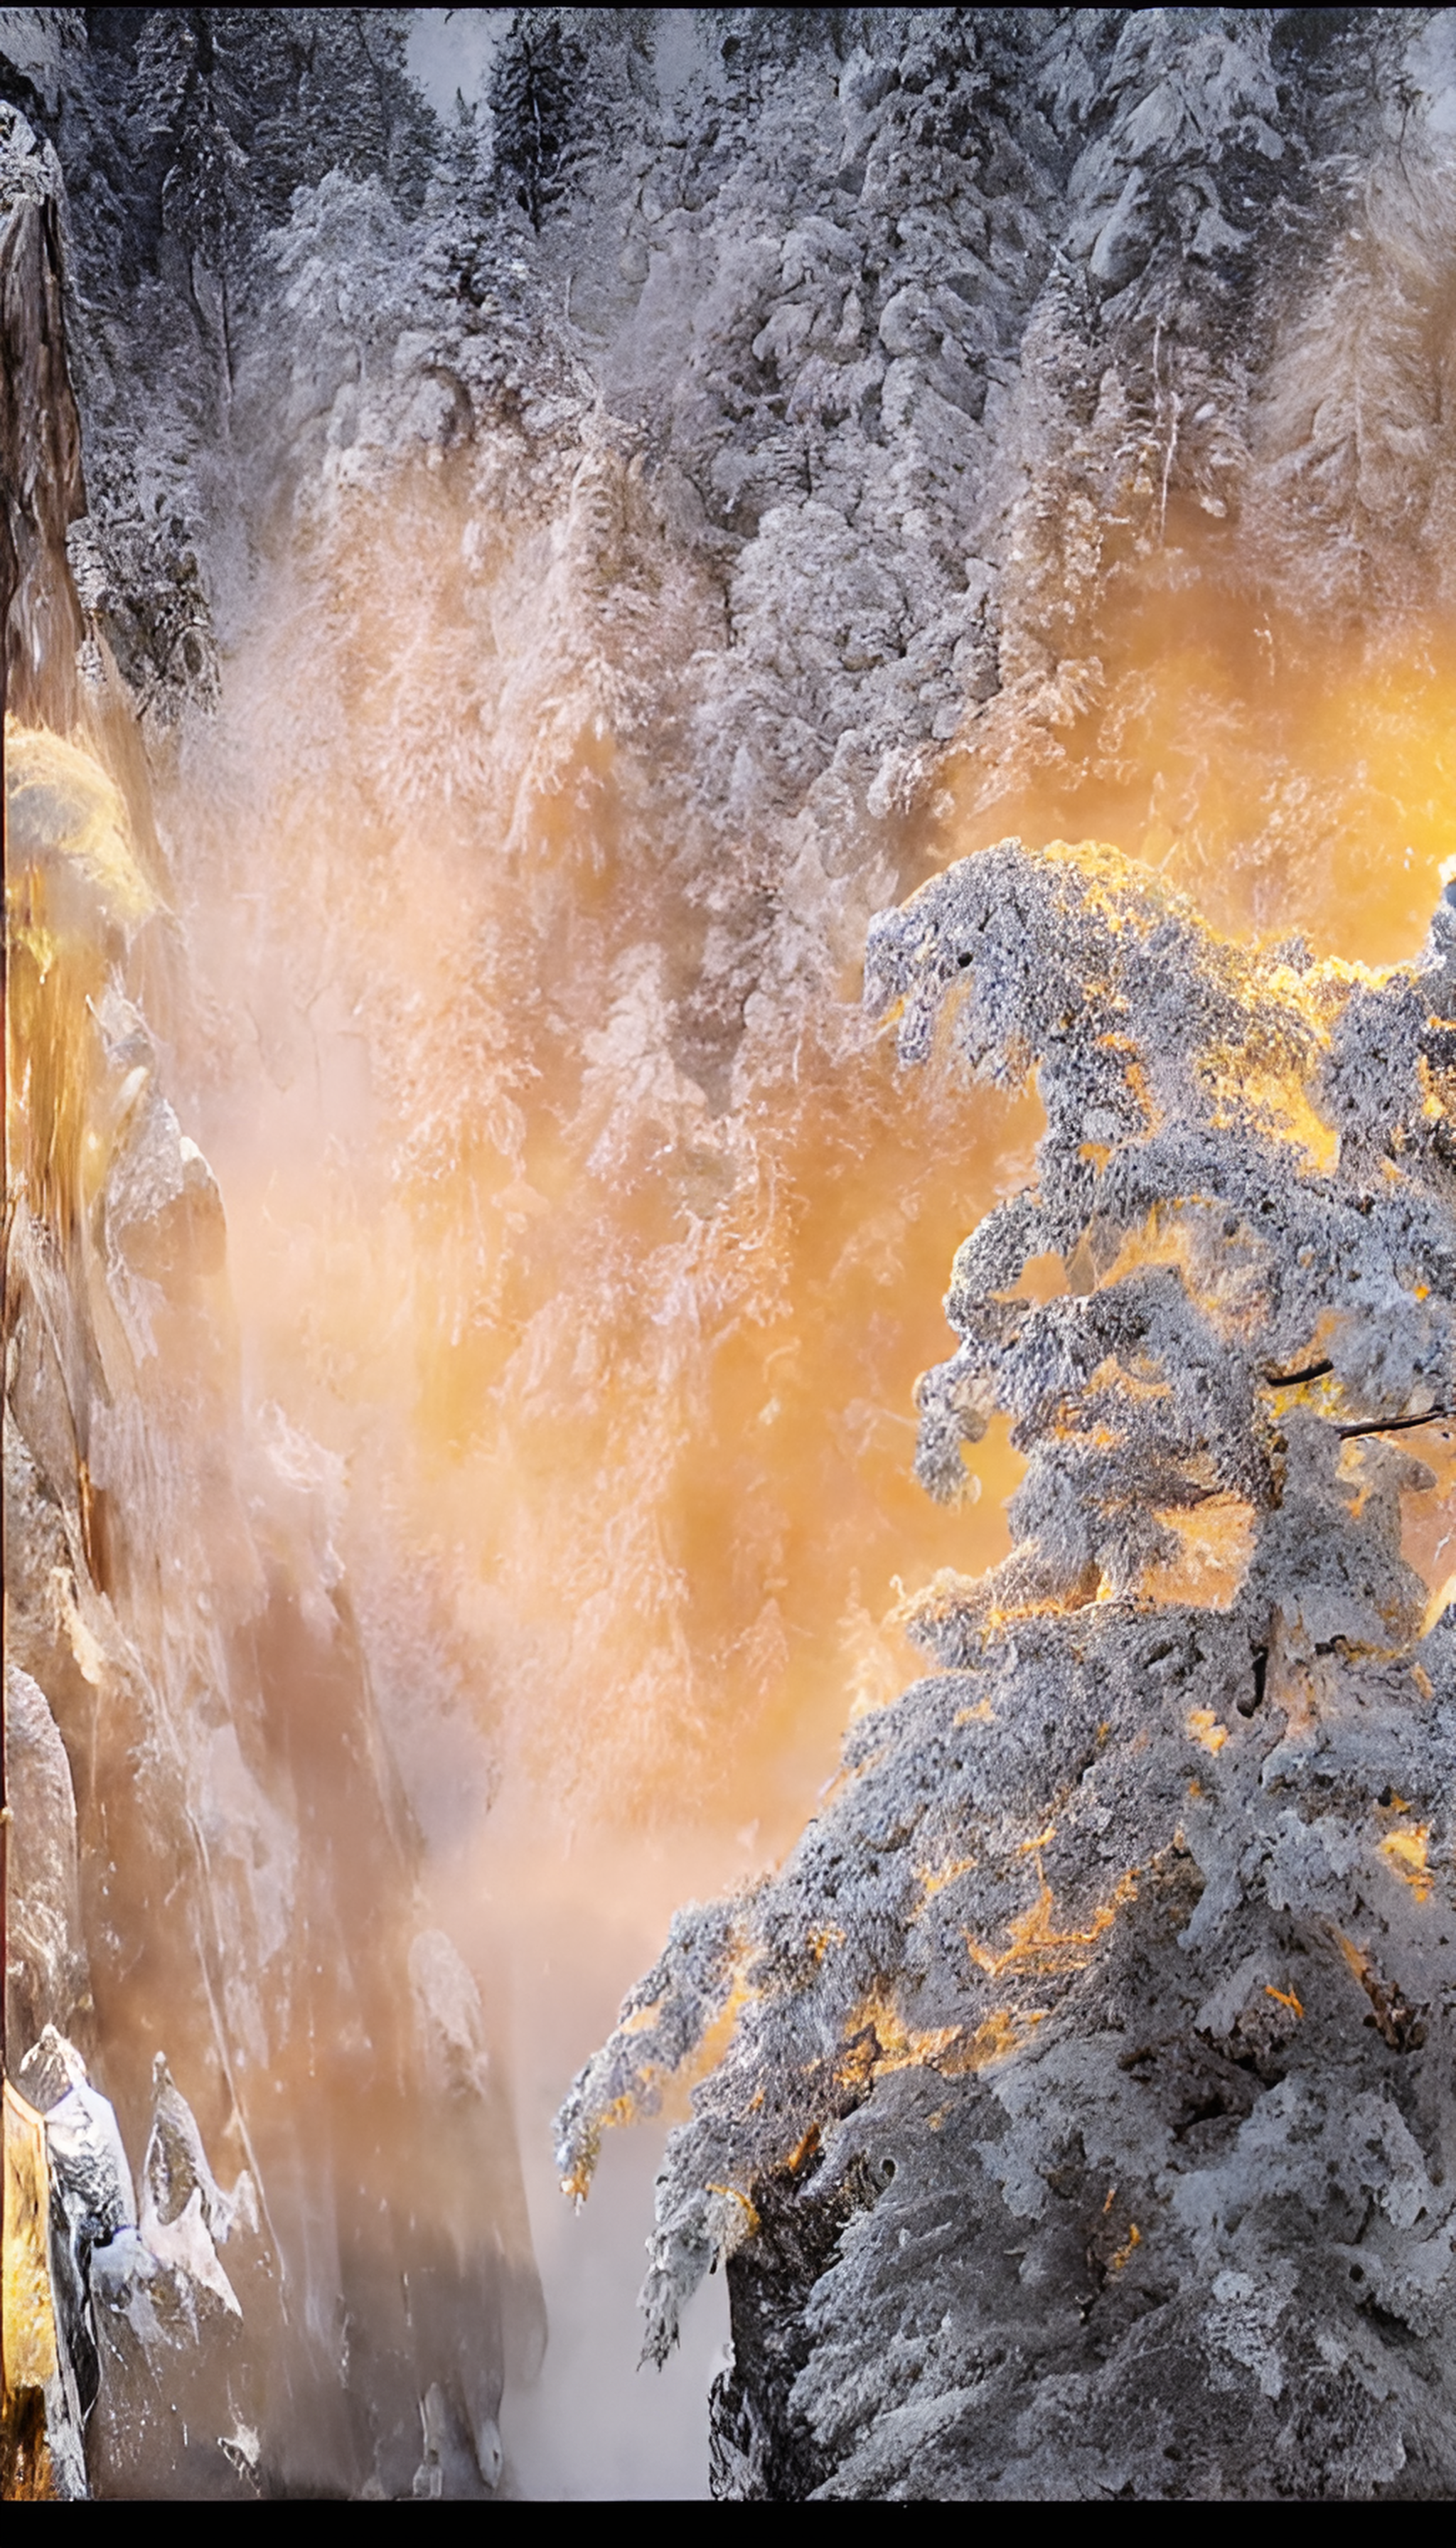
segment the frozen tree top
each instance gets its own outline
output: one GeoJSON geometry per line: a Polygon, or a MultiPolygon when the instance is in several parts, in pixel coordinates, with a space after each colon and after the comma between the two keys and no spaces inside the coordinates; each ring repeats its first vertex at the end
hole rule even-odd
{"type": "Polygon", "coordinates": [[[938,877],[870,930],[865,993],[914,1062],[940,1047],[993,1080],[1037,1078],[1048,1119],[1034,1187],[998,1207],[958,1250],[947,1308],[961,1344],[921,1386],[920,1476],[935,1495],[956,1495],[970,1446],[1001,1411],[1030,1465],[1012,1506],[1015,1553],[979,1583],[941,1576],[910,1620],[937,1670],[850,1729],[841,1786],[778,1873],[721,1906],[687,1912],[562,2115],[563,2171],[585,2189],[602,2125],[653,2105],[662,2079],[727,2012],[732,2038],[668,2149],[646,2304],[649,2353],[672,2344],[680,2302],[711,2261],[732,2257],[737,2361],[716,2404],[724,2491],[870,2496],[1436,2491],[1453,2463],[1441,2342],[1456,2211],[1444,2188],[1452,1921],[1445,1803],[1456,1759],[1456,1661],[1442,1603],[1401,1554],[1402,1500],[1431,1491],[1453,1388],[1452,1093],[1455,916],[1442,902],[1419,959],[1383,972],[1223,943],[1178,899],[1111,852],[1004,844],[938,877]],[[1018,1284],[1032,1258],[1060,1255],[1069,1287],[1039,1305],[1018,1284]]]}

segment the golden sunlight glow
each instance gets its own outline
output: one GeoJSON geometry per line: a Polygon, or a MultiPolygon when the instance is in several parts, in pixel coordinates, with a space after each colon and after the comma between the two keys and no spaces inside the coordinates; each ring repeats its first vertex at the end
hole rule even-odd
{"type": "Polygon", "coordinates": [[[1214,1711],[1206,1707],[1190,1711],[1187,1721],[1187,1730],[1191,1738],[1212,1754],[1216,1754],[1228,1739],[1228,1730],[1218,1719],[1214,1711]]]}
{"type": "Polygon", "coordinates": [[[1007,745],[1012,703],[998,700],[968,720],[947,796],[934,813],[924,849],[930,865],[1012,832],[1034,839],[1109,839],[1188,895],[1214,927],[1231,936],[1276,940],[1300,932],[1315,955],[1383,965],[1410,956],[1419,944],[1456,843],[1456,630],[1421,612],[1386,613],[1376,631],[1318,627],[1277,603],[1231,526],[1209,521],[1190,500],[1169,500],[1162,544],[1124,573],[1120,616],[1084,686],[1037,731],[1034,751],[1007,745]]]}
{"type": "Polygon", "coordinates": [[[840,2084],[862,2090],[879,2076],[907,2067],[926,2066],[953,2077],[982,2069],[1001,2059],[1024,2044],[1048,2012],[1043,2010],[1017,2011],[1005,2008],[995,2010],[973,2030],[955,2027],[920,2031],[907,2026],[890,2000],[874,1996],[860,2004],[846,2024],[846,2048],[836,2068],[840,2084]]]}
{"type": "Polygon", "coordinates": [[[1381,1855],[1410,1888],[1419,1903],[1428,1899],[1433,1888],[1433,1880],[1427,1871],[1428,1825],[1403,1825],[1387,1833],[1379,1845],[1381,1855]]]}
{"type": "Polygon", "coordinates": [[[1145,1596],[1162,1603],[1173,1602],[1224,1610],[1231,1604],[1245,1579],[1253,1554],[1255,1515],[1251,1505],[1231,1493],[1211,1494],[1194,1506],[1158,1508],[1156,1517],[1181,1542],[1177,1559],[1145,1570],[1138,1589],[1145,1596]]]}
{"type": "MultiPolygon", "coordinates": [[[[971,1454],[968,1499],[940,1508],[911,1480],[914,1380],[950,1343],[939,1307],[956,1243],[996,1199],[1030,1180],[1040,1107],[965,1085],[947,1061],[906,1072],[846,1014],[811,1004],[735,1118],[673,1057],[675,1000],[704,929],[647,813],[649,773],[604,706],[584,725],[529,718],[550,687],[533,551],[502,519],[474,580],[446,473],[420,474],[385,516],[360,504],[234,670],[232,756],[252,763],[256,801],[242,807],[212,767],[191,774],[186,815],[205,837],[193,927],[251,1086],[209,1130],[229,1201],[233,1267],[260,1395],[276,1396],[349,1464],[356,1532],[425,1586],[475,1710],[575,1809],[625,1829],[644,1813],[752,1825],[759,1859],[784,1846],[828,1772],[847,1716],[883,1703],[916,1670],[901,1628],[936,1584],[979,1575],[1009,1548],[1003,1505],[1024,1468],[1000,1418],[971,1454]],[[292,741],[284,702],[324,690],[339,745],[322,764],[292,741]]],[[[1057,762],[997,796],[972,724],[942,808],[904,854],[935,865],[1020,824],[1036,839],[1096,828],[1189,890],[1226,929],[1304,928],[1319,949],[1394,959],[1417,945],[1456,830],[1449,780],[1454,653],[1423,625],[1388,653],[1301,669],[1296,637],[1222,582],[1206,524],[1169,518],[1189,546],[1178,577],[1153,558],[1128,600],[1124,652],[1057,762]]],[[[1248,1564],[1248,1515],[1231,1498],[1167,1517],[1185,1546],[1148,1594],[1227,1603],[1248,1564]]],[[[1245,1332],[1259,1316],[1258,1266],[1201,1246],[1192,1204],[1145,1233],[1148,1260],[1176,1262],[1223,1321],[1245,1332]]],[[[1241,1096],[1319,1171],[1333,1138],[1272,1058],[1241,1096]]],[[[1032,1269],[1034,1298],[1064,1287],[1064,1268],[1032,1269]]]]}
{"type": "MultiPolygon", "coordinates": [[[[822,979],[748,1005],[715,1061],[697,1061],[680,1030],[716,915],[682,871],[642,732],[603,681],[588,705],[561,671],[556,565],[508,504],[483,525],[450,468],[401,474],[387,509],[362,491],[301,540],[228,671],[223,717],[187,739],[157,794],[194,989],[167,1026],[188,1120],[221,1178],[247,1397],[310,1435],[340,1478],[341,1551],[378,1672],[428,1672],[526,1797],[519,1899],[575,1886],[586,1936],[604,1885],[665,1909],[782,1853],[833,1773],[842,1731],[925,1669],[902,1633],[1009,1552],[1005,1503],[1025,1470],[999,1414],[971,1452],[963,1501],[938,1506],[912,1481],[915,1378],[952,1345],[941,1307],[956,1245],[998,1200],[1033,1182],[1041,1103],[969,1085],[949,1051],[908,1070],[857,1012],[864,910],[806,887],[804,936],[841,963],[838,1005],[822,979]],[[543,1817],[584,1838],[573,1873],[538,1863],[543,1817]],[[688,1879],[640,1836],[693,1832],[688,1879]]],[[[908,815],[880,900],[998,837],[1118,840],[1234,937],[1305,937],[1355,967],[1412,954],[1456,844],[1456,638],[1422,622],[1319,656],[1243,584],[1212,533],[1169,512],[1170,549],[1129,579],[1121,642],[1040,760],[1005,752],[1007,702],[970,719],[932,810],[908,815]]],[[[84,1193],[81,1023],[102,979],[90,955],[65,978],[49,870],[35,869],[12,918],[17,1132],[35,1193],[84,1193]]],[[[69,743],[24,737],[26,781],[74,806],[72,865],[123,935],[167,922],[130,851],[115,789],[69,743]]],[[[1138,1264],[1170,1264],[1228,1335],[1258,1333],[1264,1261],[1189,1196],[1130,1234],[1104,1286],[1138,1264]]],[[[1161,1514],[1179,1549],[1139,1587],[1147,1599],[1228,1606],[1252,1554],[1251,1509],[1214,1489],[1161,1514]]],[[[1323,1173],[1333,1147],[1289,1053],[1251,1046],[1222,1056],[1230,1116],[1290,1143],[1296,1173],[1323,1173]]],[[[1046,1883],[1000,1944],[966,1943],[985,1975],[1063,1972],[1087,1960],[1136,1882],[1131,1872],[1083,1925],[1061,1925],[1046,1883]]],[[[1001,2011],[969,2042],[923,2038],[875,2006],[844,2059],[875,2069],[913,2058],[973,2065],[1019,2043],[1036,2017],[1001,2011]]],[[[1432,1587],[1456,1580],[1451,1430],[1418,1437],[1434,1483],[1406,1495],[1408,1549],[1432,1587]]],[[[481,1932],[483,1835],[472,1829],[436,1888],[481,1932]]],[[[1085,1257],[1037,1259],[1018,1288],[1037,1301],[1093,1284],[1085,1257]]],[[[1294,950],[1279,983],[1314,1046],[1326,1028],[1294,950]]],[[[657,642],[685,652],[708,639],[669,590],[657,642]]],[[[1106,1421],[1157,1377],[1110,1368],[1106,1421]]],[[[1125,871],[1120,852],[1071,850],[1092,885],[1125,871]]],[[[1385,1854],[1412,1883],[1421,1872],[1393,1834],[1385,1854]]],[[[681,2111],[697,2064],[659,2089],[681,2111]]],[[[1291,1664],[1288,1703],[1316,1703],[1291,1664]]]]}
{"type": "Polygon", "coordinates": [[[1137,1869],[1130,1869],[1119,1878],[1109,1899],[1095,1907],[1088,1925],[1080,1929],[1059,1930],[1054,1924],[1054,1898],[1038,1859],[1039,1888],[1037,1899],[1030,1909],[1009,1924],[1010,1945],[998,1955],[987,1950],[967,1934],[967,1952],[974,1966],[994,1979],[1008,1972],[1051,1973],[1079,1970],[1092,1961],[1095,1946],[1116,1919],[1118,1911],[1137,1894],[1137,1869]]]}
{"type": "MultiPolygon", "coordinates": [[[[814,1008],[738,1118],[712,1108],[673,1054],[677,971],[703,930],[674,877],[674,844],[637,824],[645,776],[602,723],[522,743],[513,797],[468,767],[453,790],[442,775],[485,712],[460,686],[480,647],[444,489],[424,474],[385,520],[372,506],[234,671],[237,727],[226,752],[183,774],[194,889],[188,924],[206,968],[210,1032],[230,1047],[202,1136],[228,1198],[230,1257],[254,1385],[348,1464],[355,1569],[400,1573],[433,1611],[470,1708],[547,1792],[625,1830],[651,1816],[757,1825],[756,1856],[784,1847],[828,1771],[849,1711],[888,1699],[917,1669],[892,1610],[943,1568],[975,1576],[1010,1548],[1003,1502],[1025,1467],[999,1426],[974,1455],[973,1502],[938,1508],[912,1481],[915,1378],[949,1343],[940,1305],[957,1240],[1030,1171],[1041,1107],[968,1087],[952,1071],[905,1071],[850,1010],[814,1008]],[[293,743],[285,701],[318,698],[328,679],[340,753],[320,766],[293,743]],[[341,583],[351,611],[347,661],[327,649],[341,583]]],[[[528,565],[507,549],[494,560],[498,627],[528,565]]]]}

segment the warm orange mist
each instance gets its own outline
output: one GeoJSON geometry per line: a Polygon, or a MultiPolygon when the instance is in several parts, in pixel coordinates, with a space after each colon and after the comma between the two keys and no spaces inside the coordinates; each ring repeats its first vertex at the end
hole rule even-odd
{"type": "MultiPolygon", "coordinates": [[[[206,1131],[229,1200],[232,1265],[258,1385],[350,1464],[350,1571],[377,1625],[432,1652],[436,1673],[541,1781],[591,1819],[752,1821],[770,1851],[797,1828],[852,1707],[888,1697],[917,1667],[888,1613],[942,1566],[977,1573],[1008,1547],[1003,1503],[1022,1466],[999,1431],[976,1454],[981,1500],[941,1510],[911,1483],[914,1378],[951,1345],[940,1306],[956,1244],[994,1200],[1029,1177],[1041,1111],[928,1072],[906,1073],[825,994],[805,1007],[795,1049],[760,1077],[735,1121],[712,1111],[673,1057],[674,989],[691,974],[705,924],[660,805],[641,717],[592,649],[594,593],[570,588],[570,555],[500,520],[461,539],[468,499],[444,471],[345,511],[281,580],[276,612],[230,672],[231,724],[183,768],[168,817],[189,832],[190,926],[210,978],[214,1113],[206,1131]]],[[[1235,589],[1228,557],[1170,510],[1167,545],[1129,581],[1117,644],[1039,756],[1013,746],[1004,702],[971,728],[924,845],[934,864],[1018,828],[1032,838],[1104,835],[1162,870],[1228,930],[1307,934],[1317,950],[1387,961],[1418,945],[1456,830],[1451,788],[1456,639],[1426,626],[1325,648],[1235,589]]],[[[712,615],[690,585],[665,579],[642,636],[657,666],[689,659],[712,615]]]]}
{"type": "Polygon", "coordinates": [[[1431,1592],[1431,1622],[1456,1598],[1456,1423],[1438,1422],[1412,1429],[1402,1444],[1410,1454],[1417,1481],[1402,1497],[1403,1521],[1402,1548],[1405,1559],[1421,1575],[1431,1592]]]}
{"type": "Polygon", "coordinates": [[[970,724],[928,847],[932,864],[1013,832],[1031,839],[1109,839],[1187,893],[1214,926],[1235,937],[1305,934],[1313,953],[1387,963],[1411,954],[1423,938],[1444,863],[1456,853],[1456,628],[1412,611],[1353,630],[1280,604],[1229,531],[1175,499],[1168,506],[1165,543],[1123,574],[1096,659],[1056,676],[1062,701],[1031,747],[1014,734],[1004,701],[970,724]]]}

